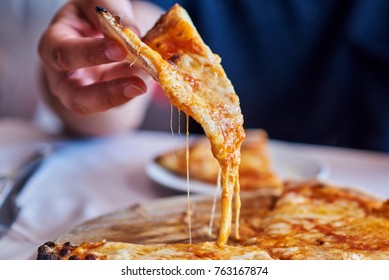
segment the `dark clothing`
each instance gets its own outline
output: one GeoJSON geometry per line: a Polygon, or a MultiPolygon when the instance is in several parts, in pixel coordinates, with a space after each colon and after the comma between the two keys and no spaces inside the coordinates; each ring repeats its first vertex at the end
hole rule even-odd
{"type": "Polygon", "coordinates": [[[231,80],[240,99],[246,128],[264,128],[272,139],[385,151],[389,153],[389,1],[379,0],[243,0],[197,0],[179,1],[155,0],[154,2],[167,9],[176,2],[180,3],[188,12],[202,37],[214,52],[221,56],[224,69],[231,80]]]}

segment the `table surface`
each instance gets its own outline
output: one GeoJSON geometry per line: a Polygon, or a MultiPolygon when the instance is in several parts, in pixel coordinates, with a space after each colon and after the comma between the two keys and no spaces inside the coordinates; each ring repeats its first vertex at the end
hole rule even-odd
{"type": "MultiPolygon", "coordinates": [[[[17,200],[21,210],[17,219],[10,230],[0,241],[0,259],[30,259],[35,257],[36,249],[45,242],[54,239],[78,224],[105,214],[122,209],[137,203],[152,203],[155,199],[186,194],[157,184],[147,175],[146,167],[156,155],[181,145],[185,142],[185,135],[173,134],[169,132],[137,131],[122,135],[80,140],[66,140],[50,135],[23,121],[0,119],[0,173],[8,173],[18,167],[23,160],[42,144],[49,142],[57,143],[57,149],[45,161],[36,174],[30,179],[17,200]]],[[[361,188],[383,198],[389,198],[389,155],[381,153],[283,142],[271,140],[272,149],[285,151],[293,156],[313,159],[326,167],[326,177],[322,179],[341,186],[361,188]]]]}

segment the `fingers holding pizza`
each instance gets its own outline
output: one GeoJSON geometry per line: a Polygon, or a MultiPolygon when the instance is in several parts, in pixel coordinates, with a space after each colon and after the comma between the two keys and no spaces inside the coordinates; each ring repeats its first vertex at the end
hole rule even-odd
{"type": "MultiPolygon", "coordinates": [[[[120,44],[103,36],[97,20],[94,8],[97,5],[104,5],[115,11],[120,11],[123,23],[136,33],[141,33],[136,26],[135,10],[130,1],[125,0],[115,1],[89,1],[73,0],[65,4],[54,17],[52,21],[41,37],[38,48],[44,74],[45,96],[51,106],[63,121],[66,126],[78,134],[104,134],[119,130],[127,130],[138,125],[142,119],[148,98],[144,94],[150,85],[152,79],[143,70],[124,62],[127,52],[120,44]],[[125,108],[115,108],[123,104],[125,108]]],[[[151,13],[159,16],[158,11],[151,9],[151,13]]],[[[146,7],[142,12],[148,12],[146,7]]]]}

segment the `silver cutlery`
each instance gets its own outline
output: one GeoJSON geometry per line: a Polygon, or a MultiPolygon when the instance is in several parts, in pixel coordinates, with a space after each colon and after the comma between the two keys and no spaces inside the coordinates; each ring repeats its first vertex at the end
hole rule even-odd
{"type": "Polygon", "coordinates": [[[52,145],[45,145],[41,147],[35,152],[22,164],[20,168],[8,175],[0,177],[0,238],[2,238],[9,230],[16,219],[20,210],[20,209],[16,202],[17,197],[33,174],[38,170],[44,160],[52,151],[52,145]]]}

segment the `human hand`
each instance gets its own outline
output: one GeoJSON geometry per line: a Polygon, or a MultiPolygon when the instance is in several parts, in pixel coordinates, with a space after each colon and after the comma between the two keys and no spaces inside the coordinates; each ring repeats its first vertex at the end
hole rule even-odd
{"type": "Polygon", "coordinates": [[[146,92],[147,88],[146,84],[151,78],[140,69],[123,62],[126,56],[126,52],[120,44],[103,37],[95,13],[95,6],[100,5],[116,14],[120,14],[122,23],[137,32],[137,30],[132,21],[134,17],[131,2],[127,0],[94,0],[90,1],[78,0],[71,0],[61,8],[55,16],[47,29],[42,35],[38,49],[46,76],[48,86],[51,94],[55,96],[65,108],[74,113],[82,115],[88,115],[107,110],[125,103],[133,98],[146,92]]]}

